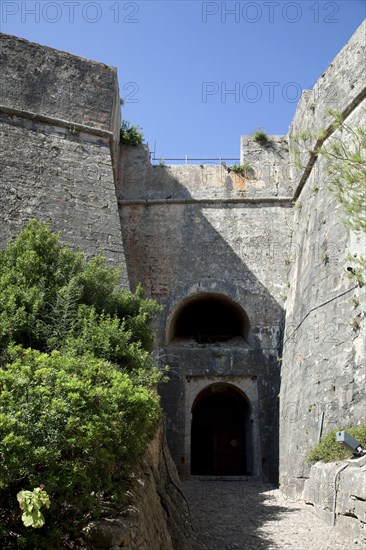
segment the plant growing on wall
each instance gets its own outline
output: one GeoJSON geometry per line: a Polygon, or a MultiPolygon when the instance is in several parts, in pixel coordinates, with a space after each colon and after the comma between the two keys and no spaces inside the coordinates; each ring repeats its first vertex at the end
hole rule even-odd
{"type": "Polygon", "coordinates": [[[353,454],[336,441],[336,434],[338,431],[347,430],[353,437],[359,441],[363,447],[366,447],[366,424],[361,425],[356,427],[336,428],[331,431],[321,438],[320,442],[312,449],[308,453],[305,460],[310,463],[314,463],[318,461],[326,462],[341,461],[351,457],[353,454]]]}
{"type": "Polygon", "coordinates": [[[253,132],[252,136],[254,140],[255,141],[260,144],[265,144],[269,142],[269,138],[267,134],[263,129],[259,128],[254,132],[253,132]]]}
{"type": "MultiPolygon", "coordinates": [[[[328,134],[324,128],[316,137],[306,132],[294,137],[298,145],[295,150],[296,163],[299,168],[303,168],[300,159],[300,147],[316,157],[323,157],[326,162],[326,172],[330,179],[327,187],[328,191],[334,195],[343,208],[344,214],[342,220],[345,225],[354,231],[366,233],[366,130],[360,126],[353,128],[345,123],[342,113],[332,110],[327,111],[334,119],[330,129],[334,135],[324,144],[328,134]],[[317,139],[318,144],[313,152],[306,144],[313,138],[317,139]]],[[[364,270],[366,266],[366,261],[364,257],[349,256],[346,258],[354,264],[354,268],[348,268],[348,274],[356,278],[361,285],[365,284],[364,270]]]]}
{"type": "Polygon", "coordinates": [[[233,172],[236,174],[250,178],[251,177],[253,177],[254,173],[254,171],[252,167],[249,163],[246,163],[242,164],[237,164],[230,166],[227,167],[228,173],[233,172]]]}
{"type": "Polygon", "coordinates": [[[120,131],[120,139],[122,144],[134,146],[142,144],[143,140],[143,134],[140,127],[137,125],[132,125],[127,121],[123,120],[120,131]]]}
{"type": "Polygon", "coordinates": [[[345,123],[341,114],[335,111],[330,111],[335,120],[333,127],[340,130],[339,134],[331,140],[329,145],[320,148],[318,154],[322,155],[327,161],[327,172],[331,179],[328,188],[335,196],[342,206],[346,215],[343,220],[346,225],[355,231],[359,231],[366,232],[366,130],[359,126],[354,129],[345,123]]]}

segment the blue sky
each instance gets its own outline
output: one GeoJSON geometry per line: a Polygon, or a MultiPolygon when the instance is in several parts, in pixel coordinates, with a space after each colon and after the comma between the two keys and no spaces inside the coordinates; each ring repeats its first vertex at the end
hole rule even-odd
{"type": "Polygon", "coordinates": [[[132,123],[140,125],[152,151],[156,141],[156,156],[239,157],[240,136],[251,133],[259,126],[269,133],[286,134],[302,89],[311,88],[365,17],[365,0],[313,1],[260,0],[248,1],[171,1],[73,0],[13,1],[1,0],[1,31],[118,67],[121,95],[124,99],[123,117],[132,123]]]}

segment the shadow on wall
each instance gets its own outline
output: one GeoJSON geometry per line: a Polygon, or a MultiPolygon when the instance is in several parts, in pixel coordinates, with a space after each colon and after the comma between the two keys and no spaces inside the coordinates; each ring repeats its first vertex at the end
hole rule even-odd
{"type": "Polygon", "coordinates": [[[186,377],[220,376],[214,355],[221,344],[221,364],[226,361],[225,377],[255,377],[258,385],[261,448],[264,476],[276,481],[278,469],[278,396],[280,379],[277,358],[281,348],[281,325],[283,321],[283,309],[262,281],[270,281],[273,287],[286,282],[285,263],[278,269],[274,260],[275,242],[283,251],[285,239],[282,234],[288,209],[275,202],[256,204],[242,202],[243,192],[234,188],[232,176],[226,172],[221,180],[217,182],[217,172],[207,176],[204,168],[197,166],[170,167],[164,166],[151,166],[145,147],[127,148],[122,148],[118,194],[123,238],[129,278],[132,288],[141,283],[149,295],[165,306],[164,312],[156,323],[162,360],[170,365],[170,381],[160,389],[162,404],[167,416],[168,442],[179,471],[184,460],[185,414],[186,403],[184,386],[186,377]],[[194,187],[209,198],[197,198],[188,188],[194,187]],[[252,271],[256,265],[261,279],[252,271]],[[239,322],[239,310],[244,314],[239,322]]]}
{"type": "Polygon", "coordinates": [[[249,331],[249,321],[245,312],[237,303],[223,295],[211,293],[201,293],[182,302],[174,312],[171,319],[168,323],[166,343],[193,340],[200,344],[209,344],[232,341],[235,339],[243,345],[246,341],[249,331]]]}

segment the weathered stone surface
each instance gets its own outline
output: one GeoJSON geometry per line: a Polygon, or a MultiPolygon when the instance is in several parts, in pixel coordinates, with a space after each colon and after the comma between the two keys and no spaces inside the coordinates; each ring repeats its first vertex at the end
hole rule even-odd
{"type": "Polygon", "coordinates": [[[88,524],[83,531],[83,538],[89,550],[117,550],[121,549],[136,550],[191,550],[191,526],[188,506],[181,488],[177,472],[166,445],[162,429],[159,429],[156,436],[149,446],[146,453],[129,494],[131,503],[117,518],[108,518],[88,524]]]}
{"type": "Polygon", "coordinates": [[[50,224],[53,230],[62,232],[63,241],[74,248],[84,251],[90,257],[102,252],[113,265],[119,265],[124,261],[124,257],[114,185],[109,146],[105,140],[84,135],[73,135],[66,131],[47,125],[41,125],[6,115],[0,115],[0,138],[2,145],[0,152],[0,159],[2,170],[0,179],[1,209],[0,227],[1,247],[5,246],[8,240],[14,238],[29,219],[37,218],[50,224]]]}
{"type": "MultiPolygon", "coordinates": [[[[30,218],[37,218],[50,224],[52,230],[61,231],[63,241],[74,248],[81,250],[89,257],[102,253],[112,265],[119,265],[125,260],[124,255],[115,189],[115,167],[112,153],[119,142],[119,98],[115,69],[6,35],[0,35],[1,61],[0,150],[1,171],[0,176],[0,247],[5,247],[8,240],[14,238],[30,218]],[[89,125],[108,132],[99,136],[81,128],[75,129],[74,124],[89,125]],[[23,109],[48,117],[47,121],[23,116],[23,109]],[[62,125],[58,119],[70,120],[70,126],[62,125]],[[10,115],[5,108],[19,109],[10,115]]],[[[128,287],[127,275],[124,270],[121,283],[128,287]]]]}
{"type": "Polygon", "coordinates": [[[121,147],[119,198],[124,201],[177,201],[185,202],[200,201],[204,203],[224,201],[269,201],[280,198],[285,201],[292,198],[292,190],[289,171],[289,157],[287,140],[286,136],[269,136],[268,144],[260,145],[249,136],[242,136],[241,141],[241,154],[244,162],[250,165],[242,175],[233,172],[230,166],[209,164],[193,165],[150,165],[147,147],[121,147]]]}
{"type": "Polygon", "coordinates": [[[255,468],[257,476],[263,470],[265,476],[275,479],[277,470],[277,444],[276,431],[279,384],[279,371],[277,358],[281,344],[281,327],[283,320],[283,304],[287,290],[287,275],[290,268],[292,211],[290,201],[280,202],[275,184],[268,180],[258,187],[250,182],[244,194],[232,184],[234,176],[221,166],[150,166],[147,149],[122,147],[119,188],[120,214],[130,282],[133,287],[140,282],[151,296],[166,307],[156,323],[161,360],[171,365],[170,381],[160,389],[164,409],[167,414],[168,441],[174,459],[181,475],[190,474],[190,408],[192,404],[186,384],[187,378],[204,377],[209,385],[212,378],[241,387],[249,377],[255,377],[258,388],[258,402],[250,405],[258,409],[257,418],[260,443],[256,444],[259,467],[255,468]],[[171,342],[170,332],[175,313],[184,301],[206,293],[227,297],[243,308],[248,318],[249,328],[245,342],[233,341],[228,344],[199,346],[192,342],[171,342]],[[225,178],[220,180],[221,171],[225,171],[225,178]]]}
{"type": "Polygon", "coordinates": [[[10,35],[2,34],[0,38],[0,96],[2,105],[76,123],[110,131],[118,135],[120,124],[120,104],[116,69],[108,66],[18,38],[10,35]]]}
{"type": "Polygon", "coordinates": [[[309,478],[305,481],[303,497],[305,502],[314,513],[319,516],[330,525],[334,524],[337,530],[346,532],[355,539],[366,544],[366,455],[362,458],[348,460],[341,463],[330,463],[324,464],[319,462],[311,467],[309,478]]]}
{"type": "MultiPolygon", "coordinates": [[[[357,238],[339,222],[343,210],[326,188],[327,183],[323,163],[320,159],[311,175],[299,199],[302,207],[296,210],[293,249],[296,253],[290,278],[291,287],[286,305],[286,325],[281,384],[281,452],[283,459],[281,466],[281,482],[284,488],[294,486],[301,491],[303,479],[308,476],[309,467],[304,461],[307,451],[317,443],[321,421],[324,433],[338,426],[356,425],[365,420],[365,367],[366,363],[365,336],[365,293],[347,273],[346,268],[350,263],[346,258],[347,254],[358,254],[365,249],[365,238],[357,238]]],[[[356,125],[363,114],[361,105],[347,122],[356,125]]]]}
{"type": "Polygon", "coordinates": [[[287,199],[291,199],[293,195],[293,187],[290,170],[290,162],[288,142],[287,136],[276,136],[270,135],[265,143],[259,143],[254,140],[253,136],[241,136],[241,152],[240,163],[244,165],[248,164],[250,168],[248,168],[249,181],[248,190],[248,196],[254,195],[263,197],[270,196],[287,199]]]}
{"type": "MultiPolygon", "coordinates": [[[[292,244],[294,255],[289,279],[291,286],[286,304],[286,325],[281,377],[280,414],[280,487],[289,495],[301,496],[305,480],[310,476],[310,467],[305,460],[306,454],[318,441],[320,433],[325,433],[338,426],[347,427],[365,422],[365,377],[366,371],[365,324],[366,298],[364,288],[360,288],[356,280],[345,269],[353,263],[346,257],[365,253],[365,237],[346,228],[342,222],[343,212],[341,206],[327,188],[329,181],[324,158],[320,155],[309,173],[304,172],[305,184],[296,203],[292,244]]],[[[323,83],[338,79],[342,109],[348,112],[346,123],[349,127],[365,126],[365,104],[356,102],[352,86],[348,87],[346,77],[351,82],[362,64],[363,33],[361,28],[337,57],[317,86],[319,103],[324,113],[327,87],[321,92],[323,83]]],[[[324,124],[324,118],[312,119],[313,114],[306,113],[301,102],[294,123],[300,129],[309,127],[316,133],[324,124]]],[[[327,148],[333,139],[341,138],[345,144],[349,144],[349,133],[337,131],[324,142],[327,148]]],[[[360,98],[360,81],[356,97],[360,98]]],[[[351,525],[352,517],[348,516],[347,520],[351,525]]],[[[303,174],[297,174],[298,182],[303,174]]]]}

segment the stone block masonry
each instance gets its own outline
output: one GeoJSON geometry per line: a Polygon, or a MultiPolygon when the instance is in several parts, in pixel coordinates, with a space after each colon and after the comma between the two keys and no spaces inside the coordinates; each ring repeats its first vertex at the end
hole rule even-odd
{"type": "MultiPolygon", "coordinates": [[[[256,389],[251,400],[253,428],[260,434],[255,463],[262,463],[262,473],[274,479],[276,466],[275,423],[280,424],[280,478],[282,490],[292,497],[302,498],[304,482],[311,473],[305,459],[307,451],[316,444],[319,436],[340,424],[355,425],[365,420],[365,292],[347,274],[346,254],[363,254],[365,247],[364,238],[345,228],[341,221],[342,209],[327,188],[329,182],[324,161],[308,151],[300,155],[301,169],[295,158],[296,136],[303,132],[316,136],[324,127],[326,140],[332,139],[330,107],[343,113],[350,127],[364,126],[364,81],[362,74],[365,44],[363,24],[310,92],[304,92],[288,136],[271,136],[268,145],[259,144],[247,135],[241,140],[241,164],[247,165],[244,175],[235,174],[226,166],[150,166],[147,149],[122,149],[118,195],[130,279],[133,286],[140,282],[166,307],[157,325],[161,358],[171,365],[170,383],[162,389],[163,405],[167,414],[169,443],[181,475],[189,475],[192,410],[200,389],[222,382],[244,389],[252,378],[256,378],[256,389]],[[218,346],[174,339],[171,327],[178,308],[201,294],[215,294],[232,299],[246,311],[250,326],[245,345],[222,343],[218,346]],[[277,420],[277,389],[280,385],[280,412],[277,420]],[[281,328],[282,321],[286,327],[283,354],[281,328]],[[282,358],[280,375],[276,361],[278,353],[282,358]]],[[[310,150],[321,143],[312,137],[307,144],[310,150]]]]}
{"type": "Polygon", "coordinates": [[[191,520],[186,500],[180,487],[180,483],[175,466],[169,454],[162,428],[160,426],[154,438],[150,443],[141,462],[139,470],[135,472],[134,481],[128,493],[128,504],[118,517],[112,517],[104,520],[91,522],[83,529],[82,536],[89,549],[108,550],[123,550],[192,550],[191,541],[191,520]]]}
{"type": "Polygon", "coordinates": [[[304,501],[310,507],[314,507],[318,516],[329,525],[335,526],[362,543],[366,545],[366,534],[365,530],[366,520],[366,456],[356,459],[350,459],[340,463],[317,463],[311,467],[309,478],[305,481],[304,494],[304,501]]]}
{"type": "Polygon", "coordinates": [[[259,173],[260,166],[257,143],[249,146],[246,156],[255,173],[239,175],[224,166],[151,166],[146,147],[122,147],[118,192],[121,220],[129,277],[132,287],[141,282],[147,292],[165,307],[156,325],[161,359],[171,366],[169,383],[161,387],[162,403],[167,416],[168,441],[180,474],[186,476],[191,474],[191,413],[196,397],[209,386],[222,383],[239,390],[250,400],[252,441],[248,449],[252,462],[252,473],[276,480],[278,451],[276,434],[279,385],[279,366],[277,361],[281,346],[282,325],[284,320],[283,306],[287,290],[293,212],[292,212],[290,180],[284,178],[278,186],[273,169],[280,174],[280,169],[288,164],[287,142],[283,137],[264,150],[271,175],[259,173]],[[249,326],[245,341],[200,344],[192,340],[183,341],[175,338],[173,325],[177,313],[183,305],[202,296],[233,300],[246,313],[249,326]]]}
{"type": "Polygon", "coordinates": [[[115,68],[43,46],[9,35],[1,34],[1,85],[0,92],[1,104],[15,110],[30,112],[56,119],[114,133],[116,139],[119,129],[120,112],[117,73],[115,68]]]}
{"type": "MultiPolygon", "coordinates": [[[[346,146],[351,145],[350,132],[331,131],[327,99],[330,89],[335,91],[333,108],[346,114],[345,124],[353,130],[359,127],[365,128],[365,80],[360,71],[364,67],[365,29],[364,23],[331,64],[314,88],[317,93],[314,105],[309,104],[310,99],[305,95],[299,106],[289,133],[291,161],[293,168],[296,202],[292,248],[297,253],[291,261],[290,287],[286,304],[286,323],[281,378],[280,409],[280,479],[282,490],[291,496],[300,497],[306,480],[312,475],[306,459],[307,452],[318,442],[319,436],[337,427],[356,426],[366,421],[365,378],[366,371],[365,324],[366,299],[365,291],[347,271],[347,267],[352,267],[352,257],[365,255],[365,234],[352,232],[342,223],[343,209],[328,189],[330,178],[324,157],[305,152],[301,157],[303,168],[295,167],[294,148],[294,136],[305,130],[317,135],[322,128],[328,128],[323,146],[329,147],[333,139],[341,139],[346,146]]],[[[363,486],[365,479],[361,469],[357,472],[359,484],[363,486]]],[[[310,149],[316,143],[310,140],[310,149]]],[[[317,511],[319,503],[315,502],[317,511]]]]}
{"type": "MultiPolygon", "coordinates": [[[[1,73],[0,118],[0,162],[1,166],[0,185],[1,201],[0,244],[3,248],[9,239],[13,239],[30,218],[37,218],[50,224],[52,230],[61,231],[63,241],[72,247],[84,251],[88,257],[101,253],[115,267],[125,262],[115,189],[116,167],[116,151],[119,141],[120,113],[116,69],[6,35],[1,35],[0,44],[1,73]]],[[[125,266],[120,284],[128,286],[125,266]]]]}

